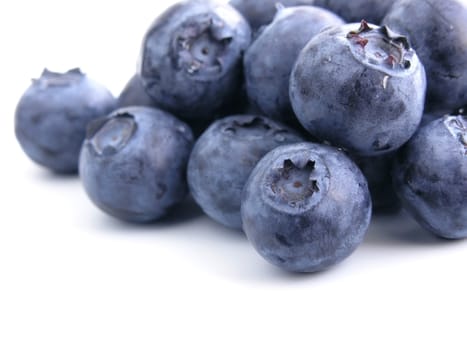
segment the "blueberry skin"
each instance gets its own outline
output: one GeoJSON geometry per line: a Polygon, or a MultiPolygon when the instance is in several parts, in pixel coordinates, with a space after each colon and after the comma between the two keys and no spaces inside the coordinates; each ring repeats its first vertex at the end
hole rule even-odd
{"type": "Polygon", "coordinates": [[[188,166],[188,181],[190,190],[193,197],[207,215],[224,226],[237,229],[241,229],[240,207],[242,190],[252,170],[259,160],[268,152],[278,146],[289,143],[303,142],[303,138],[290,128],[282,124],[264,117],[245,115],[238,115],[225,118],[214,122],[196,143],[190,158],[188,166]]]}
{"type": "Polygon", "coordinates": [[[120,108],[134,106],[142,106],[154,108],[157,108],[155,101],[149,96],[144,88],[143,84],[140,77],[136,73],[128,82],[122,91],[118,99],[118,107],[120,108]]]}
{"type": "Polygon", "coordinates": [[[85,137],[87,124],[93,120],[109,113],[116,107],[116,100],[105,87],[90,79],[78,69],[73,69],[65,73],[56,73],[45,69],[39,79],[35,79],[22,96],[17,106],[15,114],[15,129],[16,137],[25,153],[36,163],[58,173],[69,174],[77,172],[79,155],[82,143],[85,137]]]}
{"type": "Polygon", "coordinates": [[[467,4],[461,1],[453,0],[434,1],[430,0],[400,0],[395,2],[391,10],[384,19],[383,23],[409,37],[411,43],[425,66],[428,81],[426,110],[433,113],[444,114],[449,113],[456,108],[467,104],[467,4]]]}
{"type": "Polygon", "coordinates": [[[326,27],[335,25],[340,26],[345,22],[329,11],[317,7],[307,6],[301,6],[280,9],[273,22],[264,29],[247,51],[244,58],[245,79],[249,98],[253,105],[257,106],[264,115],[277,120],[288,123],[296,121],[289,98],[289,86],[290,74],[300,52],[310,40],[314,36],[326,27]]]}
{"type": "Polygon", "coordinates": [[[283,0],[279,1],[275,0],[231,0],[230,5],[237,9],[247,20],[254,31],[258,30],[262,26],[270,24],[273,20],[278,10],[278,4],[279,4],[285,7],[300,6],[310,6],[314,4],[314,0],[283,0]]]}
{"type": "Polygon", "coordinates": [[[411,213],[421,226],[438,236],[448,239],[454,239],[467,238],[467,116],[447,116],[432,122],[421,129],[406,146],[400,150],[393,168],[394,185],[405,208],[411,213]]]}
{"type": "Polygon", "coordinates": [[[193,0],[177,3],[156,19],[144,37],[138,71],[147,92],[160,107],[186,120],[200,119],[212,120],[219,111],[234,98],[242,82],[242,57],[251,40],[251,30],[245,19],[232,6],[212,1],[193,0]]]}
{"type": "Polygon", "coordinates": [[[244,231],[258,253],[271,263],[286,270],[294,272],[314,272],[322,270],[340,262],[349,256],[362,242],[370,223],[372,207],[367,182],[360,170],[344,153],[329,146],[306,143],[278,147],[266,155],[257,165],[250,176],[244,190],[241,209],[244,231]]]}
{"type": "Polygon", "coordinates": [[[442,115],[435,113],[431,113],[427,112],[423,114],[422,120],[420,126],[421,127],[422,127],[428,124],[437,119],[442,117],[444,115],[442,115]]]}
{"type": "Polygon", "coordinates": [[[359,22],[364,19],[368,22],[376,24],[380,24],[384,17],[390,9],[395,0],[354,0],[350,1],[336,0],[315,0],[314,5],[325,8],[335,13],[343,18],[347,22],[359,22]]]}
{"type": "Polygon", "coordinates": [[[110,215],[126,221],[143,223],[159,219],[165,215],[171,207],[183,200],[187,194],[186,167],[193,142],[193,136],[189,127],[168,113],[161,110],[145,107],[130,107],[117,110],[107,117],[96,120],[89,125],[88,132],[80,157],[80,175],[86,192],[95,205],[110,215]]]}
{"type": "Polygon", "coordinates": [[[385,27],[372,27],[362,20],[361,24],[350,24],[325,30],[313,38],[301,52],[291,74],[290,89],[290,96],[293,108],[297,117],[306,130],[322,141],[327,141],[352,153],[363,156],[375,156],[390,152],[399,148],[416,132],[422,117],[425,97],[426,83],[425,71],[416,54],[410,47],[407,40],[385,27]]]}
{"type": "Polygon", "coordinates": [[[374,157],[352,157],[364,175],[367,180],[372,200],[373,207],[373,211],[378,214],[390,214],[398,212],[401,208],[401,204],[393,187],[392,168],[396,152],[374,157]]]}

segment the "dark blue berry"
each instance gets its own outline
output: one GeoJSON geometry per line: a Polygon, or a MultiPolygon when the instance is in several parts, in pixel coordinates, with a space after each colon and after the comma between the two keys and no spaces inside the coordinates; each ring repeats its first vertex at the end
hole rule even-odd
{"type": "Polygon", "coordinates": [[[441,237],[451,239],[467,238],[467,117],[458,115],[440,118],[421,128],[409,143],[400,150],[394,166],[394,180],[395,188],[404,206],[424,228],[441,237]]]}
{"type": "Polygon", "coordinates": [[[242,57],[251,40],[251,31],[247,22],[233,7],[213,1],[194,0],[181,2],[171,7],[155,20],[144,38],[139,67],[139,72],[145,89],[158,106],[186,120],[200,119],[212,120],[225,104],[233,100],[242,82],[242,57]]]}
{"type": "Polygon", "coordinates": [[[254,169],[245,187],[241,209],[244,231],[256,250],[269,262],[284,269],[295,272],[313,272],[325,269],[347,258],[361,243],[369,226],[371,215],[371,201],[367,183],[359,168],[342,152],[328,146],[309,143],[280,146],[267,154],[254,169]]]}
{"type": "Polygon", "coordinates": [[[90,124],[87,137],[83,145],[80,160],[80,174],[85,189],[91,200],[101,209],[111,215],[124,220],[135,222],[146,222],[156,220],[165,215],[171,207],[182,201],[187,193],[186,174],[186,167],[193,142],[193,135],[188,126],[171,115],[160,110],[146,107],[130,107],[117,110],[109,116],[95,121],[90,124]]]}
{"type": "Polygon", "coordinates": [[[33,161],[58,173],[73,173],[77,172],[79,154],[86,132],[86,127],[89,122],[99,117],[104,116],[111,112],[116,106],[116,100],[106,88],[86,76],[78,69],[74,69],[62,74],[44,70],[40,78],[35,80],[22,96],[16,108],[15,121],[15,128],[16,136],[24,151],[33,161]]]}
{"type": "Polygon", "coordinates": [[[359,24],[350,24],[325,30],[313,38],[302,51],[292,72],[290,84],[290,95],[293,108],[301,124],[314,136],[358,155],[373,156],[388,153],[401,147],[416,131],[422,118],[426,87],[425,72],[414,50],[412,50],[406,38],[395,33],[386,27],[374,27],[363,21],[359,24]]]}

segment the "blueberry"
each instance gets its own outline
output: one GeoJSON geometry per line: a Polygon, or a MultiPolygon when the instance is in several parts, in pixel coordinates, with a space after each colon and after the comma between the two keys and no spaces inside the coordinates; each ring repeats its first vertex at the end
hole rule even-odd
{"type": "Polygon", "coordinates": [[[394,168],[394,183],[398,194],[404,206],[424,228],[443,238],[452,239],[467,238],[467,116],[447,116],[434,121],[419,130],[410,142],[399,151],[394,168]]]}
{"type": "Polygon", "coordinates": [[[342,20],[331,12],[317,7],[307,6],[300,6],[280,9],[273,22],[263,30],[247,51],[244,58],[245,76],[248,95],[253,104],[257,106],[261,112],[271,118],[286,122],[295,122],[296,118],[291,107],[289,95],[289,86],[290,74],[300,52],[310,39],[321,31],[325,27],[345,24],[342,20]]]}
{"type": "Polygon", "coordinates": [[[359,22],[363,19],[371,23],[380,24],[386,14],[390,9],[394,1],[395,0],[354,0],[350,1],[336,0],[315,0],[314,5],[325,8],[337,14],[348,22],[359,22]]]}
{"type": "Polygon", "coordinates": [[[147,222],[159,219],[173,206],[183,200],[187,192],[186,175],[186,167],[193,142],[193,135],[188,126],[171,115],[161,110],[144,107],[129,107],[117,110],[107,117],[101,118],[91,123],[82,150],[80,160],[80,173],[84,187],[91,200],[106,213],[123,220],[134,222],[147,222]]]}
{"type": "Polygon", "coordinates": [[[258,30],[259,28],[272,22],[277,12],[278,4],[286,7],[297,6],[308,6],[313,5],[315,0],[261,0],[262,1],[254,0],[231,0],[230,4],[238,10],[247,20],[254,31],[258,30]]]}
{"type": "Polygon", "coordinates": [[[109,113],[115,108],[116,102],[113,96],[106,88],[90,79],[78,69],[73,69],[65,73],[56,73],[45,69],[39,79],[33,80],[32,84],[22,96],[17,106],[15,116],[15,130],[16,136],[25,153],[35,162],[58,173],[77,173],[79,153],[86,132],[86,125],[92,120],[109,113]]]}
{"type": "Polygon", "coordinates": [[[231,6],[211,1],[192,0],[178,3],[167,10],[151,26],[144,38],[139,68],[144,88],[160,107],[186,120],[201,119],[211,119],[233,98],[241,84],[242,57],[251,40],[251,30],[244,18],[231,6]]]}
{"type": "Polygon", "coordinates": [[[373,27],[362,21],[359,29],[359,24],[350,24],[325,30],[313,38],[301,52],[291,75],[290,88],[290,95],[293,108],[301,124],[314,136],[323,141],[327,141],[352,153],[365,156],[374,156],[390,152],[397,149],[410,139],[419,126],[423,113],[426,85],[425,72],[414,50],[412,50],[406,38],[395,33],[386,27],[373,27]]]}
{"type": "Polygon", "coordinates": [[[287,143],[299,142],[304,141],[296,132],[282,124],[263,117],[242,115],[244,116],[233,116],[219,120],[212,124],[196,143],[190,158],[188,168],[188,181],[191,193],[196,202],[200,205],[205,213],[216,221],[228,227],[241,229],[240,207],[242,190],[251,172],[261,157],[274,148],[287,143]]]}
{"type": "Polygon", "coordinates": [[[362,241],[369,226],[371,214],[371,201],[367,183],[363,175],[356,165],[342,152],[328,146],[309,143],[301,143],[279,147],[266,155],[257,165],[250,176],[244,190],[241,208],[244,231],[258,253],[271,263],[289,271],[298,272],[313,272],[325,269],[341,261],[350,255],[362,241]]]}
{"type": "Polygon", "coordinates": [[[399,211],[401,207],[401,204],[393,187],[392,182],[392,167],[396,153],[392,151],[392,153],[374,157],[353,157],[353,159],[359,167],[366,178],[369,186],[373,207],[373,211],[379,214],[391,214],[399,211]]]}
{"type": "Polygon", "coordinates": [[[141,106],[152,107],[157,108],[155,101],[149,96],[144,88],[140,77],[136,73],[130,80],[124,88],[120,95],[118,99],[118,105],[120,108],[124,107],[137,106],[141,106]]]}
{"type": "Polygon", "coordinates": [[[417,52],[426,69],[428,85],[427,90],[427,111],[442,114],[449,113],[455,108],[467,104],[467,41],[466,37],[467,29],[467,7],[466,2],[454,0],[435,1],[431,0],[400,0],[396,2],[382,22],[403,34],[408,36],[414,48],[417,52]]]}

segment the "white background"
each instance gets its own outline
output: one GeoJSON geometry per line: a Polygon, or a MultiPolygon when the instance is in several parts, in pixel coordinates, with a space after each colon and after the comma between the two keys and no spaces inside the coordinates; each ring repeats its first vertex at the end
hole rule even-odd
{"type": "Polygon", "coordinates": [[[1,207],[0,230],[0,349],[92,350],[97,349],[370,349],[465,349],[467,345],[467,241],[449,242],[437,240],[404,216],[376,220],[361,248],[344,263],[324,273],[305,276],[289,275],[274,268],[260,258],[241,234],[224,229],[203,216],[188,203],[165,222],[145,227],[124,224],[106,216],[92,206],[84,193],[77,178],[56,176],[36,166],[24,156],[14,137],[13,122],[15,105],[33,77],[38,77],[44,67],[59,71],[79,66],[90,76],[106,85],[117,95],[134,72],[141,39],[152,20],[170,1],[48,1],[3,1],[0,6],[0,74],[1,207]]]}

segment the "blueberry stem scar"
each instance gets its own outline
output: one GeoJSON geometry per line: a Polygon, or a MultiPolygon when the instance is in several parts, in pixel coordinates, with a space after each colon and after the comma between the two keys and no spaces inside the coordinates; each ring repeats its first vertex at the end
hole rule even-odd
{"type": "Polygon", "coordinates": [[[458,116],[450,116],[445,118],[444,124],[454,138],[455,137],[463,146],[465,151],[465,155],[467,155],[467,121],[465,117],[460,115],[458,116]]]}
{"type": "Polygon", "coordinates": [[[316,180],[312,180],[311,176],[315,169],[315,161],[310,160],[302,167],[298,166],[290,159],[286,159],[283,164],[282,168],[278,169],[275,177],[271,185],[271,188],[273,192],[283,198],[284,200],[289,202],[302,201],[312,196],[315,193],[320,191],[316,180]]]}
{"type": "Polygon", "coordinates": [[[392,70],[408,70],[411,66],[411,59],[412,55],[409,43],[406,37],[395,33],[385,26],[373,28],[364,20],[362,20],[359,29],[350,31],[346,37],[352,45],[351,49],[354,54],[364,59],[369,64],[392,70]]]}

